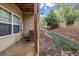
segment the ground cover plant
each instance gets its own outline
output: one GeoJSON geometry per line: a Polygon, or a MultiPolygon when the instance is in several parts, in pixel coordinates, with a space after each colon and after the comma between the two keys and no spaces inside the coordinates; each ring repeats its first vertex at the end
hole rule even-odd
{"type": "Polygon", "coordinates": [[[52,32],[53,33],[48,33],[53,37],[52,41],[53,39],[53,43],[54,43],[56,48],[60,51],[64,51],[68,53],[72,52],[71,53],[70,56],[71,54],[78,55],[79,55],[79,44],[67,38],[61,36],[57,34],[52,32]]]}

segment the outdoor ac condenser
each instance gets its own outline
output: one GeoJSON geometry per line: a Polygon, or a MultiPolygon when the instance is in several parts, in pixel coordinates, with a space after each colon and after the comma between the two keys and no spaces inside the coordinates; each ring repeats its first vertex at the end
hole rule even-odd
{"type": "Polygon", "coordinates": [[[30,41],[34,41],[34,30],[29,30],[29,37],[30,41]]]}

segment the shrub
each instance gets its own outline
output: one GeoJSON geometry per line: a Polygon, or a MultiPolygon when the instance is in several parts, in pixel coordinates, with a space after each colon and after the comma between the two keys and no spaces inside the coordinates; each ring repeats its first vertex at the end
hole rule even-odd
{"type": "Polygon", "coordinates": [[[53,12],[48,13],[50,14],[45,18],[45,20],[47,23],[47,25],[51,27],[51,29],[57,28],[59,25],[59,19],[57,17],[56,13],[52,11],[53,12]]]}
{"type": "Polygon", "coordinates": [[[73,15],[66,15],[65,17],[65,21],[66,25],[70,25],[74,24],[75,20],[76,17],[73,15]]]}

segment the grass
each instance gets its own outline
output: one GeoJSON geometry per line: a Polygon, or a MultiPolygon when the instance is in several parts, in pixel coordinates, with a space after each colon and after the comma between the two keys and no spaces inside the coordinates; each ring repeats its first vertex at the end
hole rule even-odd
{"type": "Polygon", "coordinates": [[[75,42],[74,42],[71,40],[67,38],[61,36],[55,33],[51,32],[52,33],[48,33],[52,36],[53,36],[53,40],[52,38],[54,45],[55,43],[55,46],[58,50],[63,51],[61,50],[70,51],[76,51],[74,52],[79,51],[79,44],[75,42]]]}

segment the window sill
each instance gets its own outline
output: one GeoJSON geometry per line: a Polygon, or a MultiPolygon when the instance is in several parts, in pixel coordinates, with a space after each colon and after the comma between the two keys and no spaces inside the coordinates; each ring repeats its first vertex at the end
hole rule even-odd
{"type": "Polygon", "coordinates": [[[6,38],[11,36],[14,35],[20,34],[21,32],[18,33],[10,34],[9,35],[1,36],[0,39],[6,38]]]}

